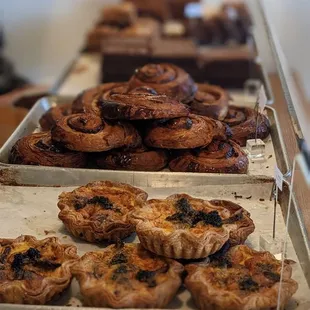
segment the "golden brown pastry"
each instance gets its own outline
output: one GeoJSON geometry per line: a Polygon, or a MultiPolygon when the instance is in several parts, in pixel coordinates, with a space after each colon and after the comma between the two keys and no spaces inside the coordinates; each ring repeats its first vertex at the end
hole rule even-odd
{"type": "Polygon", "coordinates": [[[144,249],[140,244],[122,244],[112,245],[100,251],[86,253],[72,269],[73,274],[77,279],[86,305],[96,307],[129,308],[164,308],[174,297],[182,283],[181,274],[183,270],[183,266],[179,263],[170,259],[157,256],[144,249]]]}
{"type": "Polygon", "coordinates": [[[59,242],[58,238],[54,237],[38,240],[34,237],[30,236],[21,236],[15,239],[0,239],[0,303],[27,304],[45,304],[53,298],[61,293],[70,285],[72,277],[70,269],[74,263],[78,259],[76,246],[70,245],[64,245],[59,242]]]}
{"type": "MultiPolygon", "coordinates": [[[[232,131],[233,137],[232,139],[242,146],[245,146],[248,139],[255,139],[256,121],[256,113],[254,109],[243,107],[230,106],[229,110],[224,122],[230,126],[232,131]]],[[[265,139],[269,136],[270,132],[270,123],[267,117],[259,112],[258,119],[258,123],[257,138],[261,139],[265,139]]]]}
{"type": "Polygon", "coordinates": [[[239,145],[231,140],[225,141],[214,140],[206,148],[181,151],[169,164],[170,171],[181,172],[189,172],[212,173],[223,173],[240,174],[247,173],[249,162],[246,154],[239,145]]]}
{"type": "MultiPolygon", "coordinates": [[[[240,245],[232,248],[223,256],[211,260],[209,264],[188,265],[186,268],[188,275],[185,280],[185,284],[187,288],[191,293],[194,300],[199,309],[204,310],[247,310],[274,309],[277,307],[278,295],[280,284],[281,262],[275,259],[273,255],[268,252],[258,252],[244,245],[240,245]]],[[[298,286],[297,282],[291,279],[291,267],[285,264],[283,277],[280,306],[281,310],[297,290],[298,286]]]]}
{"type": "Polygon", "coordinates": [[[160,94],[164,94],[172,98],[179,100],[184,103],[188,103],[192,100],[197,89],[197,87],[192,79],[189,74],[179,67],[172,64],[161,63],[163,64],[148,64],[137,70],[131,78],[129,84],[130,89],[146,85],[156,90],[160,94]]]}
{"type": "Polygon", "coordinates": [[[147,197],[147,193],[139,189],[126,184],[116,182],[104,181],[96,181],[80,187],[71,192],[63,192],[59,197],[58,206],[60,210],[59,217],[63,222],[68,231],[74,236],[90,242],[99,242],[105,240],[112,241],[129,236],[134,230],[134,226],[128,221],[128,213],[136,208],[142,207],[147,197]]]}
{"type": "Polygon", "coordinates": [[[207,257],[221,249],[228,240],[233,244],[243,243],[249,234],[253,232],[255,227],[249,213],[240,206],[231,202],[219,200],[210,201],[194,198],[185,194],[175,194],[163,200],[154,199],[147,201],[144,208],[134,211],[131,215],[132,222],[136,224],[136,232],[142,245],[148,250],[157,254],[173,258],[195,259],[207,257]]]}
{"type": "Polygon", "coordinates": [[[206,146],[211,143],[213,139],[225,140],[226,138],[231,136],[231,132],[228,126],[221,122],[202,116],[191,114],[188,117],[184,117],[167,120],[161,120],[157,122],[154,122],[147,132],[144,142],[147,146],[160,148],[173,149],[186,149],[206,146]]]}
{"type": "Polygon", "coordinates": [[[85,153],[70,151],[66,149],[60,145],[52,142],[50,132],[43,132],[29,135],[18,140],[12,148],[9,157],[9,163],[14,164],[32,165],[49,166],[73,168],[80,168],[85,167],[87,158],[85,153]]]}
{"type": "Polygon", "coordinates": [[[124,146],[135,146],[141,144],[141,139],[138,133],[132,125],[128,123],[117,122],[112,124],[105,121],[98,116],[91,114],[86,114],[82,113],[80,114],[76,114],[65,117],[58,121],[56,125],[51,132],[53,140],[63,145],[67,148],[73,150],[87,152],[100,152],[124,146]]]}

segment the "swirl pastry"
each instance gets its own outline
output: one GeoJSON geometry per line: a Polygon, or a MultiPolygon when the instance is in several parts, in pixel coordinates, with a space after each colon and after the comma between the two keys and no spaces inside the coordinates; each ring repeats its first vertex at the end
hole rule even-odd
{"type": "Polygon", "coordinates": [[[22,138],[18,140],[12,148],[10,154],[9,159],[9,163],[14,164],[32,165],[49,166],[63,167],[72,168],[80,168],[85,167],[87,158],[86,159],[86,154],[78,152],[69,151],[61,146],[52,142],[50,132],[44,132],[42,133],[36,133],[22,138]]]}
{"type": "MultiPolygon", "coordinates": [[[[211,258],[209,263],[195,264],[187,265],[186,268],[188,275],[185,280],[185,284],[187,288],[191,293],[194,300],[199,309],[206,310],[238,310],[261,309],[274,309],[278,306],[278,295],[280,284],[281,262],[275,259],[273,255],[268,252],[258,252],[244,245],[240,245],[232,248],[224,255],[216,258],[211,258]]],[[[284,307],[298,288],[297,282],[291,279],[291,267],[285,263],[284,268],[280,304],[280,309],[284,309],[284,307]]]]}
{"type": "Polygon", "coordinates": [[[231,132],[228,126],[220,122],[207,117],[191,114],[187,117],[177,118],[169,120],[163,120],[158,122],[154,122],[150,129],[148,131],[145,138],[145,144],[151,147],[174,149],[187,149],[205,146],[211,143],[214,138],[225,140],[226,138],[231,136],[231,132]]]}
{"type": "Polygon", "coordinates": [[[76,247],[72,245],[62,245],[56,237],[47,238],[42,240],[38,240],[34,237],[30,236],[21,236],[15,239],[0,239],[0,303],[25,304],[37,305],[45,304],[65,290],[70,285],[72,277],[70,269],[78,258],[76,247]]]}
{"type": "MultiPolygon", "coordinates": [[[[254,109],[243,107],[230,106],[229,110],[224,122],[230,126],[232,131],[233,136],[233,140],[237,142],[240,146],[245,146],[248,139],[255,139],[256,121],[256,113],[254,109]]],[[[257,138],[262,139],[262,140],[268,137],[270,133],[270,124],[268,119],[264,114],[259,113],[258,118],[258,123],[257,138]]]]}
{"type": "Polygon", "coordinates": [[[85,114],[76,114],[65,117],[58,121],[56,125],[51,132],[53,140],[60,143],[69,149],[78,151],[89,152],[100,152],[124,146],[135,146],[141,144],[141,139],[138,133],[131,124],[118,122],[114,124],[110,124],[94,114],[85,114]]]}
{"type": "Polygon", "coordinates": [[[210,117],[218,120],[222,120],[226,117],[228,110],[229,97],[226,91],[223,89],[221,87],[207,84],[198,84],[198,90],[195,94],[194,98],[190,105],[191,109],[193,113],[210,117]]]}
{"type": "Polygon", "coordinates": [[[184,151],[169,163],[169,167],[171,171],[180,172],[189,172],[212,173],[227,173],[238,174],[247,173],[249,161],[245,153],[238,144],[230,140],[228,141],[221,141],[215,140],[205,148],[196,150],[188,150],[184,151]]]}
{"type": "Polygon", "coordinates": [[[126,184],[116,182],[104,181],[97,181],[78,188],[71,192],[63,192],[59,197],[58,207],[61,210],[58,216],[63,222],[68,231],[74,236],[90,242],[99,242],[103,240],[113,241],[127,237],[134,231],[134,226],[128,221],[128,213],[136,208],[142,207],[147,197],[147,193],[139,189],[126,184]]]}
{"type": "Polygon", "coordinates": [[[164,94],[172,98],[179,100],[184,103],[188,103],[192,100],[197,88],[193,80],[188,73],[187,73],[182,69],[172,64],[167,64],[164,63],[160,64],[148,64],[137,70],[131,78],[129,84],[130,89],[146,85],[156,90],[160,94],[164,94]]]}
{"type": "Polygon", "coordinates": [[[144,208],[134,211],[131,215],[132,222],[136,224],[136,232],[142,245],[148,250],[157,254],[173,258],[195,259],[207,257],[221,249],[226,242],[230,239],[232,244],[237,244],[242,243],[246,240],[247,236],[253,232],[255,227],[249,213],[240,206],[228,201],[215,200],[209,201],[194,198],[185,194],[177,194],[169,197],[163,200],[152,199],[147,202],[144,208]]]}
{"type": "Polygon", "coordinates": [[[86,305],[96,307],[129,308],[164,308],[174,297],[182,283],[181,274],[183,270],[183,266],[177,262],[163,257],[159,257],[146,250],[139,244],[132,243],[130,244],[123,244],[111,245],[100,251],[86,253],[72,269],[73,274],[77,279],[86,305]]]}

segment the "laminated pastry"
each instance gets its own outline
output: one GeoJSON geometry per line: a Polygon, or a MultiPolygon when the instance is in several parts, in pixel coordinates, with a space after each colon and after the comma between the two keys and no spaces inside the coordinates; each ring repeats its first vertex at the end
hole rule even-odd
{"type": "Polygon", "coordinates": [[[70,151],[66,149],[60,145],[52,141],[50,132],[43,132],[29,135],[18,140],[12,148],[9,157],[9,163],[14,164],[32,165],[47,166],[51,166],[71,168],[80,168],[85,167],[87,159],[86,154],[80,152],[70,151]]]}
{"type": "Polygon", "coordinates": [[[45,304],[65,290],[70,285],[72,277],[70,269],[78,258],[76,247],[72,245],[64,245],[59,242],[58,238],[54,237],[38,240],[34,237],[25,235],[14,239],[0,239],[0,303],[41,305],[45,304]]]}
{"type": "MultiPolygon", "coordinates": [[[[232,131],[233,137],[232,139],[237,142],[241,146],[246,146],[246,140],[255,138],[256,124],[256,118],[257,114],[253,109],[245,107],[229,106],[229,110],[227,116],[223,121],[230,126],[232,131]]],[[[267,117],[263,114],[259,113],[258,116],[258,121],[257,138],[264,140],[269,136],[270,132],[270,123],[267,117]]]]}
{"type": "Polygon", "coordinates": [[[104,169],[119,170],[146,171],[158,171],[163,169],[167,165],[168,161],[168,156],[166,150],[149,149],[143,145],[133,149],[113,150],[110,152],[106,152],[99,154],[96,159],[96,162],[99,167],[104,169]]]}
{"type": "Polygon", "coordinates": [[[239,244],[244,242],[249,234],[253,232],[255,227],[249,213],[240,206],[228,201],[218,200],[206,201],[208,200],[197,199],[185,194],[175,194],[163,200],[154,199],[147,201],[144,208],[132,212],[131,216],[131,220],[136,226],[136,232],[142,245],[148,250],[157,254],[172,258],[195,259],[206,257],[220,250],[229,239],[232,244],[239,244]]]}
{"type": "Polygon", "coordinates": [[[205,147],[206,148],[181,151],[169,164],[170,171],[181,172],[189,172],[212,173],[223,173],[240,174],[247,173],[249,162],[246,154],[238,144],[231,140],[223,141],[215,140],[205,147]]]}
{"type": "Polygon", "coordinates": [[[148,64],[136,70],[136,71],[129,81],[129,85],[130,89],[146,85],[156,90],[160,94],[164,94],[172,98],[179,100],[184,103],[188,103],[192,100],[197,89],[197,87],[190,75],[178,66],[171,64],[161,63],[163,64],[148,64]]]}
{"type": "Polygon", "coordinates": [[[52,129],[51,133],[53,141],[60,143],[69,149],[77,151],[90,152],[100,152],[124,146],[135,146],[141,144],[141,139],[137,131],[131,124],[123,122],[109,123],[98,116],[91,114],[81,113],[68,116],[63,118],[57,122],[56,126],[52,129]]]}
{"type": "MultiPolygon", "coordinates": [[[[187,265],[186,270],[188,274],[185,280],[185,285],[190,292],[198,308],[202,310],[243,310],[276,309],[278,304],[278,293],[280,285],[281,261],[276,260],[274,256],[268,252],[258,252],[244,245],[240,245],[232,248],[225,255],[212,259],[208,263],[187,265]]],[[[291,279],[291,267],[285,263],[284,268],[280,305],[280,309],[284,309],[284,307],[292,296],[297,290],[298,286],[297,282],[291,279]]]]}
{"type": "Polygon", "coordinates": [[[127,308],[163,308],[173,299],[182,283],[181,274],[183,270],[183,266],[179,263],[173,260],[166,258],[157,256],[144,249],[140,244],[131,243],[127,244],[119,243],[115,245],[111,245],[100,251],[86,253],[72,269],[73,274],[77,278],[84,301],[87,306],[98,307],[127,308]]]}
{"type": "Polygon", "coordinates": [[[191,114],[189,116],[185,117],[176,118],[168,120],[162,120],[153,122],[153,123],[147,131],[144,141],[147,146],[159,148],[176,149],[187,149],[206,146],[211,143],[213,139],[225,140],[231,136],[231,132],[230,128],[221,122],[207,117],[191,114]]]}
{"type": "Polygon", "coordinates": [[[142,207],[147,198],[147,193],[139,189],[126,184],[116,182],[104,181],[97,181],[78,188],[71,192],[63,192],[59,197],[58,207],[61,210],[58,216],[63,222],[68,231],[74,236],[90,242],[99,242],[104,240],[113,241],[127,237],[134,231],[134,226],[128,221],[128,213],[136,208],[142,207]]]}
{"type": "Polygon", "coordinates": [[[198,88],[197,92],[196,92],[193,100],[190,104],[191,109],[192,113],[207,116],[218,120],[222,120],[226,117],[228,110],[229,96],[227,92],[223,89],[221,87],[207,84],[197,84],[198,88]]]}

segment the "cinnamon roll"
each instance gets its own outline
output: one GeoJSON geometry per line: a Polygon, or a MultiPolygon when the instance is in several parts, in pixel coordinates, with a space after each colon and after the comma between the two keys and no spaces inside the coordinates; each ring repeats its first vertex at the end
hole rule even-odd
{"type": "Polygon", "coordinates": [[[85,167],[86,163],[86,155],[83,153],[70,151],[66,149],[59,145],[52,142],[50,132],[43,132],[30,135],[22,138],[17,141],[11,150],[9,158],[9,163],[14,164],[32,165],[51,166],[71,168],[80,168],[85,167]]]}
{"type": "MultiPolygon", "coordinates": [[[[255,139],[256,123],[256,112],[252,108],[231,106],[230,105],[228,113],[224,121],[227,124],[231,127],[233,136],[233,140],[237,142],[240,146],[245,146],[248,139],[255,139]]],[[[262,140],[268,137],[270,133],[270,123],[267,117],[259,112],[258,119],[257,138],[262,139],[262,140]]]]}
{"type": "Polygon", "coordinates": [[[215,140],[204,149],[194,150],[187,150],[183,152],[169,163],[170,170],[177,172],[189,172],[212,173],[221,173],[242,174],[247,172],[249,162],[245,153],[238,144],[230,140],[226,141],[221,141],[215,140]]]}
{"type": "Polygon", "coordinates": [[[210,117],[215,119],[222,120],[226,117],[228,110],[229,97],[226,91],[223,89],[221,87],[207,84],[197,84],[198,89],[193,100],[190,105],[191,109],[193,113],[210,117]]]}
{"type": "Polygon", "coordinates": [[[170,64],[163,63],[161,64],[148,64],[137,70],[131,78],[129,82],[129,86],[131,90],[132,89],[144,85],[146,85],[156,90],[160,94],[164,94],[172,98],[179,100],[184,103],[188,103],[192,100],[197,88],[191,76],[182,69],[177,66],[170,64]]]}
{"type": "Polygon", "coordinates": [[[184,117],[167,120],[162,120],[154,123],[148,131],[144,140],[146,144],[151,147],[174,149],[187,149],[205,146],[209,144],[216,138],[224,140],[232,135],[231,134],[230,128],[221,122],[202,116],[191,114],[187,117],[184,117]]]}

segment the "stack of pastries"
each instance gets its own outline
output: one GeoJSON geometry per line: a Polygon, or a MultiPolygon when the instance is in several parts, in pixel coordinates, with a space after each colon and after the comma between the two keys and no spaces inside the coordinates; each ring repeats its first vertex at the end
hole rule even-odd
{"type": "Polygon", "coordinates": [[[84,91],[74,100],[71,106],[62,106],[54,107],[41,118],[40,123],[44,132],[38,133],[22,138],[12,147],[9,163],[78,168],[89,166],[94,166],[103,169],[145,171],[158,171],[168,167],[171,171],[182,172],[247,173],[249,161],[241,147],[245,146],[247,140],[255,137],[256,119],[258,123],[257,138],[265,139],[269,134],[270,125],[266,116],[255,112],[250,108],[229,105],[230,96],[222,87],[206,84],[196,84],[188,73],[173,64],[149,64],[135,71],[129,82],[117,83],[106,83],[84,91]]]}

